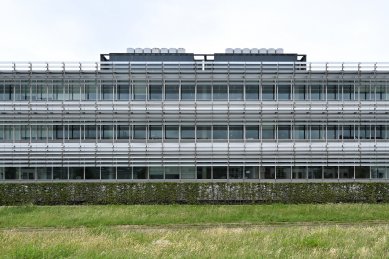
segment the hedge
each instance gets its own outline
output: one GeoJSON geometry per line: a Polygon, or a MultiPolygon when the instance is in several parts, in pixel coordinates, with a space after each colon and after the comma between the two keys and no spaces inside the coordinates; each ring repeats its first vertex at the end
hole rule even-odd
{"type": "Polygon", "coordinates": [[[93,204],[168,204],[179,203],[190,204],[213,203],[239,204],[248,203],[316,203],[363,202],[368,203],[389,202],[389,183],[363,183],[359,182],[339,183],[233,183],[131,183],[106,183],[102,182],[94,183],[66,182],[68,183],[0,183],[0,205],[11,205],[34,204],[40,205],[93,204]]]}

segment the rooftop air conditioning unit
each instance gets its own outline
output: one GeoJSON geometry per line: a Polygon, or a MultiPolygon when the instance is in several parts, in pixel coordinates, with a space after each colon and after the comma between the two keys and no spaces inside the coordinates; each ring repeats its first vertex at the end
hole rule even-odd
{"type": "Polygon", "coordinates": [[[127,48],[127,53],[133,53],[131,54],[135,53],[135,52],[134,48],[127,48]]]}
{"type": "Polygon", "coordinates": [[[268,54],[275,54],[276,52],[274,48],[269,48],[267,51],[268,54]]]}
{"type": "Polygon", "coordinates": [[[242,52],[241,48],[235,48],[234,50],[234,54],[242,54],[242,52]]]}
{"type": "Polygon", "coordinates": [[[276,54],[283,54],[284,52],[283,48],[277,48],[276,50],[276,54]]]}
{"type": "Polygon", "coordinates": [[[235,51],[231,48],[226,48],[225,53],[228,54],[233,54],[234,52],[235,51]]]}
{"type": "Polygon", "coordinates": [[[135,50],[135,54],[136,53],[138,54],[143,53],[143,49],[141,48],[136,48],[135,50]]]}
{"type": "Polygon", "coordinates": [[[168,53],[168,49],[166,48],[161,48],[161,53],[166,54],[168,53]]]}
{"type": "Polygon", "coordinates": [[[265,48],[261,48],[260,50],[259,48],[259,53],[262,54],[267,54],[267,49],[265,48]]]}
{"type": "Polygon", "coordinates": [[[243,54],[250,54],[250,49],[248,48],[244,48],[242,51],[243,54]]]}
{"type": "Polygon", "coordinates": [[[152,48],[152,53],[160,53],[160,49],[158,48],[152,48]]]}
{"type": "Polygon", "coordinates": [[[257,48],[253,48],[250,50],[251,54],[258,54],[259,52],[259,50],[257,48]]]}
{"type": "Polygon", "coordinates": [[[149,53],[147,54],[152,53],[152,50],[149,48],[144,48],[144,53],[149,53]]]}
{"type": "Polygon", "coordinates": [[[178,48],[178,51],[177,49],[178,53],[183,54],[185,53],[185,49],[183,48],[178,48]]]}
{"type": "Polygon", "coordinates": [[[177,49],[175,48],[169,48],[169,53],[177,53],[177,49]]]}

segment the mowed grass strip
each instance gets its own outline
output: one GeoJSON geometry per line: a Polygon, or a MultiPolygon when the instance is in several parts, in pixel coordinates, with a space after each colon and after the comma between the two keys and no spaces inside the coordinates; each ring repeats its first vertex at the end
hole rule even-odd
{"type": "Polygon", "coordinates": [[[387,258],[389,254],[389,226],[346,226],[290,227],[262,228],[232,228],[218,227],[203,229],[180,229],[172,230],[168,228],[150,229],[146,228],[128,231],[119,228],[107,227],[68,229],[62,229],[54,231],[30,231],[6,230],[0,231],[0,248],[1,256],[13,258],[60,258],[64,257],[89,258],[154,258],[158,257],[211,258],[339,258],[387,258]]]}
{"type": "Polygon", "coordinates": [[[325,222],[352,223],[373,221],[389,223],[389,204],[301,204],[297,205],[274,204],[270,205],[116,205],[94,206],[22,206],[0,207],[0,228],[29,227],[35,228],[54,227],[70,228],[79,227],[91,227],[125,225],[154,225],[187,224],[268,224],[311,222],[325,222]]]}

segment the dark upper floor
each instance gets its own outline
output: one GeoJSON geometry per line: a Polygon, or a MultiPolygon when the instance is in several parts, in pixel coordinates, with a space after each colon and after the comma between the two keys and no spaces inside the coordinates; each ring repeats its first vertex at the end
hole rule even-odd
{"type": "Polygon", "coordinates": [[[192,62],[198,60],[202,60],[220,62],[306,62],[306,54],[303,55],[295,53],[284,53],[282,48],[275,49],[273,48],[265,49],[260,49],[254,48],[250,49],[246,48],[242,49],[238,48],[233,49],[231,48],[226,49],[225,53],[204,54],[186,53],[184,48],[151,48],[128,48],[126,53],[118,53],[100,54],[100,61],[123,62],[192,62]]]}

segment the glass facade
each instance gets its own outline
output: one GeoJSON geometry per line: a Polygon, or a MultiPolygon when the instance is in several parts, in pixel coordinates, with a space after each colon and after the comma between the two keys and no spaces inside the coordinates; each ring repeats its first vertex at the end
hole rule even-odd
{"type": "Polygon", "coordinates": [[[388,108],[389,90],[388,68],[383,64],[315,64],[296,59],[293,63],[289,59],[290,55],[277,55],[277,62],[251,61],[262,55],[239,56],[239,61],[218,61],[219,56],[201,61],[174,61],[173,56],[160,54],[167,60],[159,61],[104,62],[89,64],[46,64],[42,70],[42,64],[14,64],[0,68],[0,180],[28,180],[137,181],[213,180],[218,181],[266,180],[279,181],[389,180],[388,146],[389,132],[388,108]]]}

